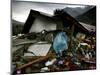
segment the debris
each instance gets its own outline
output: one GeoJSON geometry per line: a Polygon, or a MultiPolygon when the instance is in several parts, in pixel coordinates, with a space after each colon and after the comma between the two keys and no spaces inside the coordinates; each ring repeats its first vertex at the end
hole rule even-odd
{"type": "Polygon", "coordinates": [[[20,70],[29,66],[35,63],[42,62],[40,61],[47,60],[50,56],[51,58],[51,53],[49,53],[46,57],[42,57],[38,59],[32,61],[19,67],[18,66],[17,70],[20,70]]]}
{"type": "Polygon", "coordinates": [[[18,74],[22,73],[41,72],[53,72],[75,70],[94,69],[96,68],[96,41],[95,30],[95,26],[90,26],[83,23],[80,23],[68,14],[62,10],[59,10],[55,11],[56,16],[50,16],[42,14],[44,13],[36,13],[39,12],[37,11],[31,10],[29,16],[25,24],[25,26],[23,32],[25,34],[19,34],[12,36],[13,40],[12,41],[12,62],[16,62],[17,63],[17,67],[14,63],[12,66],[13,72],[17,71],[15,72],[18,74]],[[35,16],[35,19],[33,24],[33,21],[30,19],[33,19],[34,17],[35,16]],[[44,22],[48,20],[50,20],[51,21],[46,23],[44,22]],[[48,18],[46,20],[45,16],[46,17],[48,18]],[[34,15],[33,14],[37,14],[38,15],[34,15]],[[28,26],[29,24],[30,26],[29,28],[28,26]],[[29,19],[31,20],[29,21],[28,19],[29,19]],[[38,22],[39,20],[40,22],[40,23],[38,22]],[[45,25],[49,24],[48,25],[48,26],[45,25]],[[67,25],[67,26],[64,25],[68,24],[67,25]],[[36,17],[39,16],[41,17],[36,17]],[[41,28],[38,27],[40,26],[41,28]],[[92,33],[93,35],[90,34],[92,33]],[[43,17],[44,15],[45,17],[43,17]],[[35,26],[36,24],[36,28],[35,26]],[[28,29],[26,28],[28,27],[28,29]],[[92,27],[92,31],[91,29],[92,27]],[[41,20],[42,19],[44,20],[41,20]],[[55,23],[56,22],[58,23],[55,23]],[[81,25],[82,24],[84,25],[81,25]],[[55,28],[52,28],[53,27],[55,28]]]}
{"type": "Polygon", "coordinates": [[[57,59],[52,59],[50,62],[50,60],[45,63],[45,66],[48,66],[53,65],[56,60],[57,59]]]}
{"type": "MultiPolygon", "coordinates": [[[[37,41],[33,43],[32,38],[31,40],[27,39],[18,39],[20,40],[15,41],[14,42],[14,46],[13,48],[14,52],[12,53],[16,56],[12,57],[17,61],[20,62],[16,64],[20,65],[15,69],[16,73],[19,72],[17,73],[22,73],[23,71],[23,69],[25,69],[25,73],[34,72],[48,72],[53,71],[51,72],[56,71],[74,70],[87,69],[95,69],[96,67],[96,63],[95,56],[96,58],[95,45],[95,40],[97,40],[93,37],[92,39],[91,36],[89,36],[85,35],[85,37],[81,39],[80,39],[81,37],[80,36],[78,40],[76,36],[75,38],[73,35],[71,52],[66,50],[69,48],[67,46],[58,48],[59,46],[58,44],[68,45],[68,38],[66,34],[67,33],[60,31],[62,32],[59,32],[56,36],[53,41],[53,46],[50,42],[46,41],[37,41]],[[62,34],[64,34],[63,36],[63,40],[62,38],[62,34]],[[58,38],[60,38],[61,39],[57,41],[58,38]],[[27,41],[25,43],[25,40],[29,40],[27,41]],[[89,40],[89,42],[86,41],[89,40]],[[17,50],[14,50],[15,48],[17,50]],[[22,40],[22,42],[20,41],[21,40],[22,40]],[[24,51],[27,50],[26,52],[24,51]],[[22,58],[24,57],[25,59],[22,58]],[[20,57],[19,55],[20,53],[20,57]],[[30,58],[31,56],[31,60],[30,58]],[[35,58],[36,56],[36,60],[35,58]],[[35,71],[32,71],[33,70],[35,71]]],[[[81,35],[84,36],[84,34],[81,35]]],[[[80,35],[79,32],[78,34],[80,35]]]]}
{"type": "Polygon", "coordinates": [[[48,67],[44,67],[43,69],[42,67],[40,72],[45,72],[49,71],[49,68],[48,67]]]}
{"type": "Polygon", "coordinates": [[[82,33],[78,33],[76,36],[76,37],[79,41],[85,39],[86,35],[82,33]]]}
{"type": "Polygon", "coordinates": [[[44,42],[44,45],[42,41],[42,44],[37,44],[39,43],[31,45],[28,49],[28,51],[32,52],[34,54],[31,56],[46,56],[50,49],[51,45],[52,44],[45,44],[44,42]]]}
{"type": "Polygon", "coordinates": [[[58,60],[58,65],[63,65],[64,61],[65,60],[60,60],[59,62],[58,60]]]}

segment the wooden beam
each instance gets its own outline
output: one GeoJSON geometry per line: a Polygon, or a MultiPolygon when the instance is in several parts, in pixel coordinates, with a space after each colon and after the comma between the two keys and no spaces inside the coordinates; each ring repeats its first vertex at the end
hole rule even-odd
{"type": "Polygon", "coordinates": [[[39,58],[28,63],[21,66],[17,68],[17,70],[21,70],[32,65],[33,64],[38,63],[44,60],[47,60],[48,58],[53,56],[54,54],[50,52],[47,56],[39,58]]]}
{"type": "Polygon", "coordinates": [[[74,26],[75,28],[74,23],[71,28],[70,40],[70,41],[69,45],[68,50],[71,51],[72,43],[73,40],[72,39],[74,31],[74,26]]]}

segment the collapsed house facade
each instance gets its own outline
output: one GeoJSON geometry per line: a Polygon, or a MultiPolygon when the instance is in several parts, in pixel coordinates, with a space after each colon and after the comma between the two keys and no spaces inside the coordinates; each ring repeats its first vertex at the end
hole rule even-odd
{"type": "Polygon", "coordinates": [[[95,31],[96,30],[92,28],[95,28],[95,26],[92,27],[92,25],[89,30],[87,29],[86,28],[86,24],[85,26],[81,23],[80,23],[71,16],[66,12],[65,12],[62,10],[56,10],[54,15],[55,16],[51,15],[37,11],[33,10],[31,10],[27,19],[24,25],[24,27],[22,33],[38,32],[41,32],[43,30],[48,30],[46,31],[55,30],[68,30],[69,28],[69,31],[72,27],[73,26],[76,28],[73,30],[78,31],[80,31],[88,33],[92,32],[90,31],[93,30],[95,31]]]}

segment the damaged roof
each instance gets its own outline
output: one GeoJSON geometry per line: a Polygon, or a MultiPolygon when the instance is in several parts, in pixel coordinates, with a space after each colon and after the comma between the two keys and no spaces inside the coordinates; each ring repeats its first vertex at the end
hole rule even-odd
{"type": "Polygon", "coordinates": [[[81,31],[85,31],[87,33],[88,32],[95,31],[95,26],[90,25],[83,23],[78,22],[78,21],[66,12],[62,11],[64,10],[59,10],[58,13],[60,14],[52,15],[45,13],[34,10],[30,10],[29,16],[28,17],[24,25],[24,27],[22,33],[29,33],[29,30],[31,27],[35,18],[36,17],[40,15],[44,17],[46,17],[50,19],[56,20],[60,19],[58,20],[67,20],[65,21],[69,23],[69,25],[75,25],[75,27],[80,29],[81,31]]]}

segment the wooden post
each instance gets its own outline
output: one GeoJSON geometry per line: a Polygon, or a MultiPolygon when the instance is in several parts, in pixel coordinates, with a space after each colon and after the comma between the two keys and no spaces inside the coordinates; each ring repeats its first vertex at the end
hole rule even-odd
{"type": "Polygon", "coordinates": [[[70,40],[69,47],[68,46],[69,53],[71,51],[72,43],[72,39],[74,31],[74,23],[71,28],[70,40]]]}

